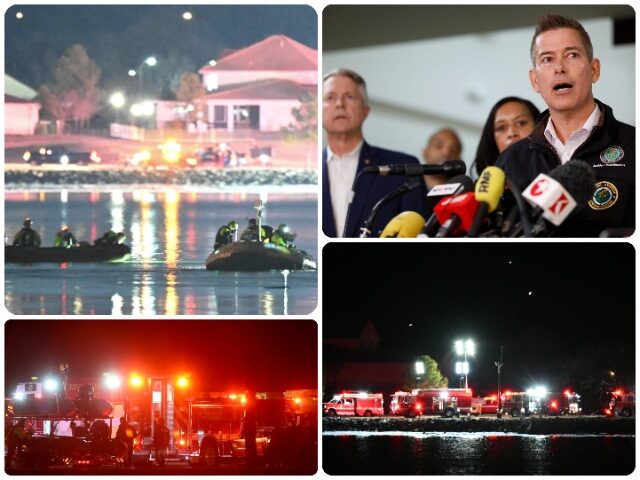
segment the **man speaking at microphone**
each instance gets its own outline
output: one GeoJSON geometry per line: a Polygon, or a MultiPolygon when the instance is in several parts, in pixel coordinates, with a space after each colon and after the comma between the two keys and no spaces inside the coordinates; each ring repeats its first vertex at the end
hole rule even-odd
{"type": "MultiPolygon", "coordinates": [[[[412,156],[371,146],[364,141],[362,126],[370,110],[365,81],[359,74],[346,69],[339,69],[328,73],[323,79],[323,127],[326,131],[327,145],[323,152],[322,176],[323,230],[328,237],[358,237],[362,226],[378,201],[404,184],[406,179],[402,176],[383,177],[369,174],[357,176],[364,168],[384,165],[409,164],[419,165],[418,160],[412,156]]],[[[393,199],[379,211],[371,230],[375,237],[395,215],[405,211],[414,211],[424,215],[426,188],[421,176],[418,187],[393,199]]]]}
{"type": "Polygon", "coordinates": [[[557,15],[546,15],[539,20],[531,44],[530,53],[533,66],[528,72],[533,90],[541,95],[548,107],[529,136],[506,149],[496,163],[516,185],[523,189],[539,174],[548,172],[572,159],[584,161],[595,170],[596,178],[593,195],[586,206],[573,214],[557,231],[557,236],[582,237],[596,237],[608,229],[629,235],[635,227],[635,128],[615,119],[611,108],[593,97],[592,86],[600,77],[600,61],[593,56],[593,47],[588,34],[578,21],[557,15]]]}

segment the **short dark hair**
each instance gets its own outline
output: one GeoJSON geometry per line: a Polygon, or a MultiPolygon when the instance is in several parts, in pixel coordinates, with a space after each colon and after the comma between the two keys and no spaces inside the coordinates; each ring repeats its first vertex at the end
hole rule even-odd
{"type": "Polygon", "coordinates": [[[336,76],[343,76],[349,78],[360,88],[363,98],[365,105],[369,106],[369,101],[366,83],[363,77],[354,71],[349,69],[343,68],[340,68],[332,70],[323,76],[323,84],[329,79],[336,76]]]}
{"type": "Polygon", "coordinates": [[[530,54],[534,67],[535,65],[535,43],[538,36],[545,32],[562,28],[568,28],[576,30],[579,34],[584,45],[589,62],[593,59],[593,47],[589,36],[581,23],[576,20],[559,15],[551,14],[546,14],[538,19],[535,31],[532,40],[530,48],[530,54]]]}
{"type": "Polygon", "coordinates": [[[480,174],[486,167],[494,165],[500,153],[497,146],[494,135],[495,131],[495,117],[498,109],[507,102],[517,102],[522,104],[527,107],[535,123],[540,114],[539,110],[531,101],[514,96],[510,96],[501,99],[494,105],[490,112],[483,128],[478,146],[476,151],[476,155],[473,163],[478,174],[480,174]]]}

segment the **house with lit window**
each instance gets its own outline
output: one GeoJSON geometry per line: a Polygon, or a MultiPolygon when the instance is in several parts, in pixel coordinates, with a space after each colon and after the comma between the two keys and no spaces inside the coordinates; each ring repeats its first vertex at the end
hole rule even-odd
{"type": "MultiPolygon", "coordinates": [[[[277,132],[295,121],[291,112],[293,108],[299,107],[303,98],[316,97],[318,81],[317,51],[283,35],[275,35],[242,49],[226,53],[220,58],[212,61],[198,70],[208,93],[198,100],[198,129],[227,131],[248,130],[264,132],[277,132]]],[[[159,102],[156,110],[159,129],[177,119],[186,118],[188,110],[195,107],[176,102],[159,102]]]]}

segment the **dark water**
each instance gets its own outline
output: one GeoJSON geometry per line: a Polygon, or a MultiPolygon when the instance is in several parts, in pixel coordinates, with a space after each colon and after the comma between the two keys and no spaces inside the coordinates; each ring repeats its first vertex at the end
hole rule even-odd
{"type": "Polygon", "coordinates": [[[403,432],[381,435],[356,435],[350,434],[323,435],[323,470],[329,474],[444,475],[490,474],[533,475],[543,474],[574,475],[584,474],[595,475],[628,475],[635,469],[635,436],[522,435],[477,433],[469,434],[416,434],[403,432]]]}
{"type": "Polygon", "coordinates": [[[24,315],[190,315],[240,314],[283,315],[309,314],[317,307],[317,273],[313,271],[241,273],[211,272],[205,270],[205,259],[211,251],[218,227],[233,219],[238,221],[242,229],[255,213],[253,206],[261,197],[267,206],[263,214],[264,223],[275,226],[285,222],[297,233],[296,244],[317,259],[317,198],[315,194],[278,194],[208,193],[145,190],[134,192],[5,192],[5,233],[11,239],[26,216],[32,217],[45,245],[50,245],[61,224],[68,224],[79,240],[93,240],[110,228],[124,231],[132,248],[132,257],[124,263],[5,265],[5,304],[10,313],[24,315]]]}

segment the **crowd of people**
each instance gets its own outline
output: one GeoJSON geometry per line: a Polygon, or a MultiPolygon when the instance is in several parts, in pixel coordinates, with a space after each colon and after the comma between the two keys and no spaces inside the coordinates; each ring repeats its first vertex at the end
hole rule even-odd
{"type": "MultiPolygon", "coordinates": [[[[573,159],[593,167],[596,179],[591,199],[553,233],[559,236],[597,236],[608,229],[629,233],[635,228],[635,128],[615,119],[611,108],[593,96],[592,86],[599,80],[601,64],[593,54],[593,47],[588,34],[580,23],[574,19],[549,14],[539,19],[531,42],[529,79],[534,92],[539,93],[549,109],[541,113],[531,101],[513,96],[502,97],[491,109],[483,128],[471,169],[479,176],[487,167],[496,166],[504,171],[513,188],[525,189],[540,173],[546,174],[573,159]]],[[[360,175],[365,168],[383,165],[419,165],[417,157],[372,146],[364,138],[363,125],[371,109],[365,81],[357,72],[343,68],[328,72],[323,79],[323,122],[327,143],[323,151],[322,170],[323,232],[330,237],[358,237],[367,217],[379,201],[402,187],[405,179],[399,176],[360,175]]],[[[410,210],[428,218],[430,213],[425,197],[428,191],[448,181],[445,175],[424,175],[424,181],[403,194],[393,197],[379,210],[371,231],[377,235],[395,216],[410,210]]],[[[442,128],[431,135],[422,153],[425,165],[437,165],[450,160],[461,160],[462,144],[456,131],[450,128],[442,128]]]]}

